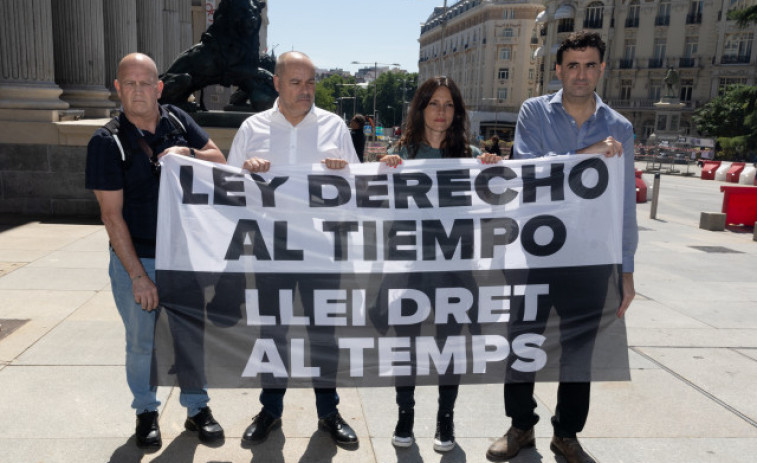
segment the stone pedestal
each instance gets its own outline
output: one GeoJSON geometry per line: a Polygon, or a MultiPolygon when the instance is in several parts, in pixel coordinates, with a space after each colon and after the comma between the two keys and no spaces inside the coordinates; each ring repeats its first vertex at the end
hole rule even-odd
{"type": "Polygon", "coordinates": [[[701,212],[700,217],[700,221],[699,228],[702,229],[712,231],[724,231],[726,223],[726,213],[710,212],[701,212]]]}
{"type": "Polygon", "coordinates": [[[28,0],[24,2],[3,2],[3,13],[0,17],[0,29],[4,35],[0,43],[0,120],[25,121],[58,121],[58,110],[69,108],[68,104],[59,98],[62,92],[61,88],[55,83],[51,4],[49,0],[28,0]]]}
{"type": "Polygon", "coordinates": [[[70,0],[66,2],[52,2],[55,69],[56,81],[63,90],[61,98],[70,104],[72,108],[84,110],[87,117],[107,117],[115,104],[109,99],[110,93],[104,85],[105,79],[103,5],[102,0],[70,0]]]}

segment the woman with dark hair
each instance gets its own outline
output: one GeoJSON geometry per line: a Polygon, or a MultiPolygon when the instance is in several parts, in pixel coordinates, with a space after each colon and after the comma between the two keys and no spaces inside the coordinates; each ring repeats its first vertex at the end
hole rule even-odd
{"type": "Polygon", "coordinates": [[[391,167],[401,163],[401,159],[460,158],[476,157],[481,154],[479,149],[468,144],[469,134],[469,124],[467,114],[459,88],[451,79],[442,76],[428,79],[417,90],[410,106],[406,128],[398,144],[391,149],[391,154],[381,159],[391,167]]]}
{"type": "MultiPolygon", "coordinates": [[[[381,161],[392,167],[396,167],[404,159],[465,158],[477,157],[482,163],[495,163],[501,161],[502,157],[489,153],[481,154],[479,149],[468,144],[468,118],[461,94],[456,84],[448,77],[433,77],[424,82],[416,92],[411,104],[406,128],[400,140],[381,161]]],[[[454,385],[439,385],[439,394],[436,431],[434,441],[434,450],[446,453],[455,447],[453,417],[453,412],[459,386],[454,385]]],[[[393,445],[397,447],[410,447],[414,441],[413,429],[414,419],[414,386],[397,386],[396,391],[396,402],[399,408],[399,417],[392,440],[393,445]]]]}

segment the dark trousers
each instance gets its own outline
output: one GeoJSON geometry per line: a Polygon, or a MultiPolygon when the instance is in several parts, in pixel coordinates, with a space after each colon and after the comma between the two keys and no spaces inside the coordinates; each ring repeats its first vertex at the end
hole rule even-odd
{"type": "MultiPolygon", "coordinates": [[[[558,387],[556,411],[551,420],[555,434],[559,437],[575,437],[577,433],[581,432],[587,420],[590,402],[590,382],[576,383],[561,382],[558,387]]],[[[524,430],[531,429],[539,420],[539,416],[535,414],[536,402],[533,396],[534,388],[534,383],[510,383],[505,385],[504,392],[504,398],[506,415],[511,418],[514,427],[524,430]]]]}
{"type": "MultiPolygon", "coordinates": [[[[439,392],[438,405],[438,410],[452,412],[458,395],[459,385],[439,385],[438,388],[439,392]]],[[[398,386],[396,389],[396,403],[400,409],[406,409],[413,408],[415,404],[414,396],[415,386],[398,386]]]]}
{"type": "MultiPolygon", "coordinates": [[[[335,388],[314,388],[318,418],[324,418],[336,412],[340,400],[335,388]]],[[[259,401],[263,406],[263,410],[272,416],[280,418],[283,412],[283,398],[286,392],[285,388],[264,388],[261,392],[259,401]]]]}

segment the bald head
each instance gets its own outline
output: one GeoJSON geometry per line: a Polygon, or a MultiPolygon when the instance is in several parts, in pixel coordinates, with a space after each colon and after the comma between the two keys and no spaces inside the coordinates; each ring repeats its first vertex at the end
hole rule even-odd
{"type": "Polygon", "coordinates": [[[152,58],[145,54],[141,53],[132,53],[125,56],[119,63],[117,71],[117,79],[121,81],[128,68],[139,67],[148,71],[153,78],[157,81],[158,79],[158,72],[156,64],[152,58]]]}
{"type": "Polygon", "coordinates": [[[315,67],[313,63],[307,55],[301,52],[293,51],[282,53],[277,59],[274,74],[281,77],[286,71],[286,67],[293,64],[300,64],[308,67],[315,71],[315,67]]]}

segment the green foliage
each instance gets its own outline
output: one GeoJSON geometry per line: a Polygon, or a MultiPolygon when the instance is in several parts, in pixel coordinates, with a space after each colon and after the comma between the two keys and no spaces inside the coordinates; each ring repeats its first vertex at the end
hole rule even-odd
{"type": "Polygon", "coordinates": [[[353,116],[353,107],[356,112],[369,116],[373,116],[374,93],[376,87],[376,107],[381,123],[386,126],[400,125],[402,120],[403,108],[405,112],[417,89],[417,73],[410,74],[393,72],[387,72],[380,75],[376,81],[365,86],[353,86],[356,82],[354,77],[345,78],[339,75],[332,75],[322,79],[316,83],[315,104],[320,108],[333,112],[337,112],[348,120],[353,116]]]}
{"type": "Polygon", "coordinates": [[[728,12],[727,17],[728,19],[737,21],[738,26],[743,28],[748,26],[751,23],[757,23],[757,5],[753,5],[741,10],[732,10],[728,12]]]}
{"type": "Polygon", "coordinates": [[[705,135],[718,137],[718,142],[725,152],[734,156],[745,153],[749,150],[757,148],[757,86],[736,85],[728,88],[724,94],[714,99],[695,111],[693,118],[699,132],[705,135]]]}

